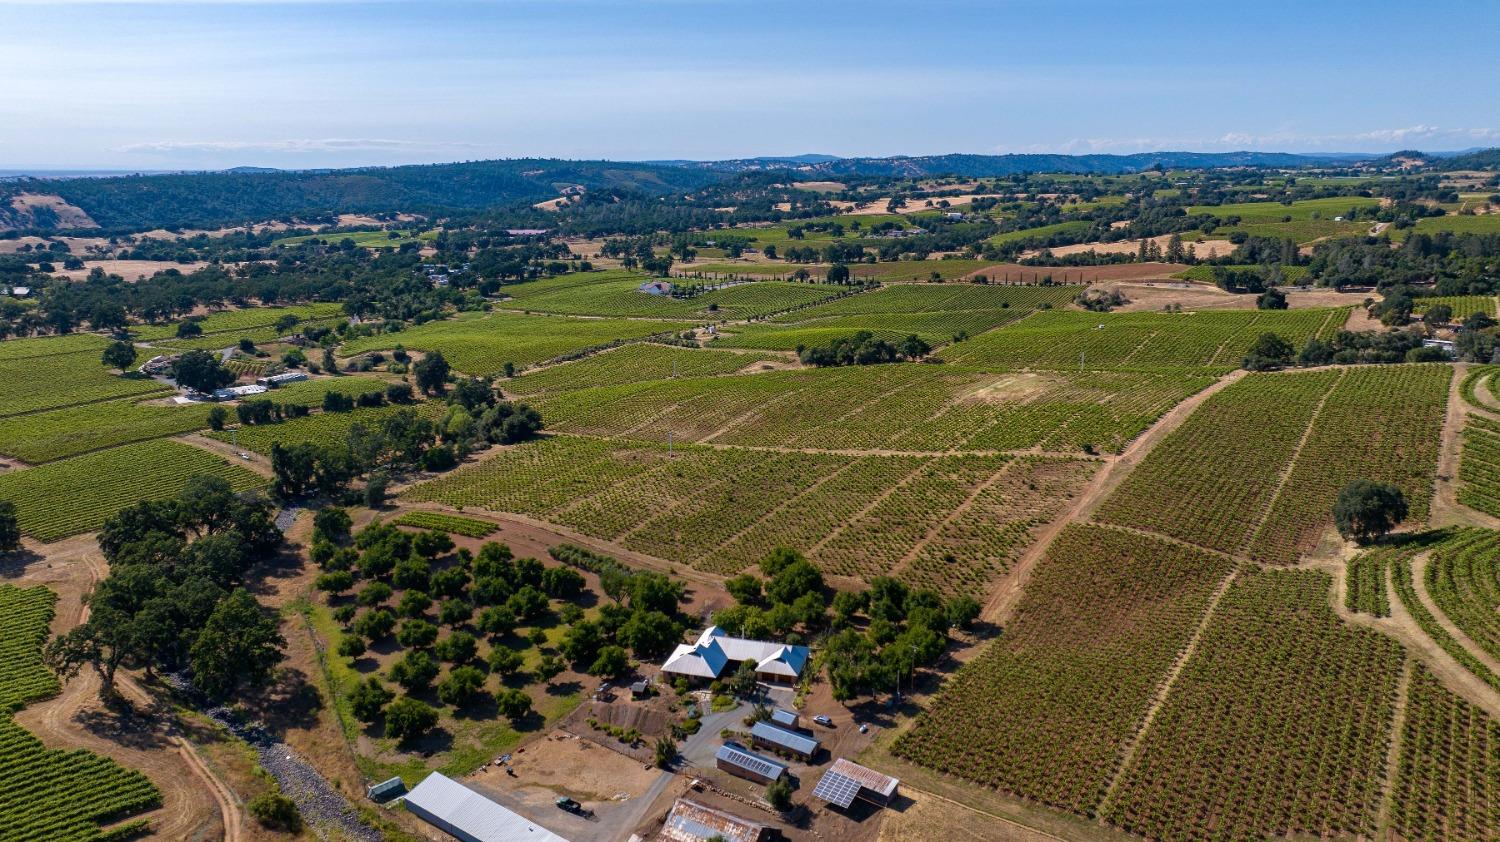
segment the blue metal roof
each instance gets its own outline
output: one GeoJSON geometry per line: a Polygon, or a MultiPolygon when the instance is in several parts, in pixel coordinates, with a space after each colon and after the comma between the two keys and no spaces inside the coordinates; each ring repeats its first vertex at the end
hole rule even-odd
{"type": "Polygon", "coordinates": [[[716,752],[715,758],[771,780],[777,780],[788,768],[783,764],[769,758],[746,751],[736,743],[726,742],[716,752]]]}
{"type": "Polygon", "coordinates": [[[763,721],[755,723],[751,730],[752,737],[756,738],[804,755],[811,756],[816,753],[819,743],[817,739],[782,727],[770,722],[763,721]]]}

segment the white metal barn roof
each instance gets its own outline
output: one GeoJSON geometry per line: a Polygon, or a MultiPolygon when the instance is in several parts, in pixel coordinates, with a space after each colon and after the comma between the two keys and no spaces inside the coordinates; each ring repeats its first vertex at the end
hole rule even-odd
{"type": "Polygon", "coordinates": [[[755,723],[751,730],[752,737],[768,742],[776,746],[810,757],[817,753],[820,743],[816,738],[764,721],[755,723]]]}
{"type": "Polygon", "coordinates": [[[486,797],[439,773],[433,772],[404,798],[407,809],[424,820],[466,842],[569,842],[565,838],[537,825],[486,797]]]}

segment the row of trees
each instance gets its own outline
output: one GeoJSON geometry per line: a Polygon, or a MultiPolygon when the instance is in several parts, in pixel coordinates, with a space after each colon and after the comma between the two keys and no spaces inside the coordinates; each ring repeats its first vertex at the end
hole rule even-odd
{"type": "Polygon", "coordinates": [[[829,345],[813,347],[798,346],[797,351],[800,360],[805,364],[821,367],[880,364],[895,362],[899,360],[918,360],[930,353],[931,346],[919,336],[912,333],[895,345],[870,331],[862,330],[850,336],[834,340],[829,345]]]}

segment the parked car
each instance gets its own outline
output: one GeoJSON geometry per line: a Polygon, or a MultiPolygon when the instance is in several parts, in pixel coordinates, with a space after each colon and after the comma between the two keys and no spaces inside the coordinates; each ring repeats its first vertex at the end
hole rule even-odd
{"type": "Polygon", "coordinates": [[[572,798],[564,796],[560,797],[555,800],[555,805],[562,810],[579,815],[584,815],[585,811],[583,805],[572,798]]]}
{"type": "Polygon", "coordinates": [[[825,727],[834,727],[833,721],[827,715],[818,715],[813,717],[814,722],[825,727]]]}

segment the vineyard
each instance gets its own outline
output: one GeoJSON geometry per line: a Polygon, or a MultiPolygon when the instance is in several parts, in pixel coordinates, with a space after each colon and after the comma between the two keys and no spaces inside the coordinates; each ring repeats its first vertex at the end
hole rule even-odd
{"type": "Polygon", "coordinates": [[[32,358],[89,352],[98,356],[109,343],[106,338],[91,334],[75,333],[66,335],[21,339],[12,339],[0,342],[0,362],[32,358]]]}
{"type": "Polygon", "coordinates": [[[1409,507],[1408,522],[1425,522],[1432,493],[1442,427],[1452,369],[1447,365],[1360,366],[1348,370],[1328,395],[1266,520],[1248,550],[1252,558],[1268,563],[1292,564],[1302,552],[1310,551],[1332,522],[1332,507],[1343,485],[1357,478],[1394,483],[1404,491],[1409,507]]]}
{"type": "Polygon", "coordinates": [[[761,373],[750,377],[685,378],[582,390],[544,398],[536,403],[552,430],[665,443],[670,432],[674,441],[835,449],[851,448],[935,452],[960,449],[986,451],[1037,448],[1054,452],[1077,453],[1089,444],[1101,451],[1119,451],[1169,408],[1212,382],[1210,377],[1121,372],[985,374],[942,366],[887,365],[761,373]]]}
{"type": "Polygon", "coordinates": [[[532,515],[644,553],[726,574],[747,568],[776,546],[795,545],[828,573],[862,579],[889,573],[941,591],[981,594],[1031,540],[1034,528],[1052,519],[1085,483],[1097,463],[1055,458],[869,456],[678,446],[671,457],[662,445],[617,444],[588,439],[553,437],[511,449],[408,491],[406,499],[532,515]]]}
{"type": "Polygon", "coordinates": [[[774,358],[769,355],[683,348],[649,343],[633,343],[579,360],[531,371],[501,384],[505,392],[531,396],[601,386],[620,385],[644,381],[728,375],[742,371],[774,358]]]}
{"type": "Polygon", "coordinates": [[[1052,310],[1037,313],[1021,321],[952,346],[940,355],[950,363],[988,370],[1031,368],[1066,370],[1093,369],[1112,370],[1153,370],[1195,368],[1228,371],[1238,367],[1244,354],[1260,334],[1272,331],[1299,349],[1312,336],[1331,336],[1345,325],[1348,308],[1275,311],[1224,311],[1189,313],[1133,313],[1115,314],[1052,310]]]}
{"type": "Polygon", "coordinates": [[[927,713],[893,745],[894,754],[931,768],[1074,812],[1092,813],[1115,773],[1126,743],[1137,730],[1158,685],[1198,625],[1215,588],[1231,571],[1231,562],[1217,555],[1105,527],[1070,526],[1060,535],[1038,567],[1005,634],[949,680],[927,713]]]}
{"type": "MultiPolygon", "coordinates": [[[[1429,611],[1417,592],[1412,559],[1404,555],[1398,555],[1392,559],[1391,576],[1394,588],[1401,603],[1425,635],[1462,666],[1493,688],[1500,690],[1500,676],[1472,653],[1458,640],[1452,636],[1435,616],[1429,611]]],[[[1487,544],[1490,539],[1485,530],[1459,530],[1432,552],[1461,553],[1471,544],[1487,544]]]]}
{"type": "Polygon", "coordinates": [[[1422,297],[1413,299],[1414,313],[1422,314],[1434,306],[1445,305],[1451,308],[1453,321],[1460,322],[1474,313],[1483,313],[1492,317],[1496,316],[1496,296],[1487,296],[1472,295],[1468,296],[1448,296],[1422,297]]]}
{"type": "Polygon", "coordinates": [[[494,313],[462,315],[453,319],[428,323],[396,332],[361,338],[344,344],[340,352],[344,357],[371,351],[395,349],[399,344],[413,350],[441,351],[455,370],[474,375],[496,375],[507,362],[522,367],[595,346],[687,329],[691,323],[618,319],[571,319],[565,317],[494,313]]]}
{"type": "Polygon", "coordinates": [[[1462,435],[1463,443],[1460,460],[1458,501],[1465,505],[1494,516],[1500,516],[1500,422],[1487,416],[1471,413],[1467,416],[1462,435]]]}
{"type": "MultiPolygon", "coordinates": [[[[99,825],[146,811],[160,804],[160,793],[147,778],[108,759],[82,750],[67,752],[49,749],[11,719],[11,711],[57,692],[57,680],[41,663],[40,650],[47,633],[56,596],[44,586],[22,589],[0,583],[0,674],[0,772],[7,784],[0,792],[0,839],[55,842],[100,839],[99,825]]],[[[126,825],[141,828],[143,822],[126,825]]]]}
{"type": "Polygon", "coordinates": [[[48,628],[58,596],[46,587],[19,588],[9,584],[0,583],[0,611],[5,633],[0,639],[0,712],[9,713],[32,701],[54,695],[59,689],[57,678],[42,663],[41,648],[48,635],[48,628]]]}
{"type": "MultiPolygon", "coordinates": [[[[216,347],[223,347],[234,344],[241,334],[248,335],[270,329],[284,316],[294,316],[302,321],[335,320],[343,315],[342,305],[338,303],[315,303],[286,307],[254,307],[216,312],[199,321],[204,336],[219,334],[229,335],[227,339],[221,336],[216,347]]],[[[131,327],[131,332],[137,340],[154,343],[163,340],[177,341],[177,324],[147,325],[131,327]]]]}
{"type": "Polygon", "coordinates": [[[500,527],[489,521],[425,511],[411,511],[403,514],[393,521],[393,525],[406,526],[421,529],[436,530],[476,538],[482,538],[494,533],[500,527]]]}
{"type": "Polygon", "coordinates": [[[264,486],[262,477],[197,448],[167,440],[136,443],[71,458],[20,471],[0,473],[0,498],[15,502],[22,532],[45,542],[98,528],[109,515],[140,500],[161,499],[178,495],[192,475],[211,474],[225,478],[238,491],[264,486]]]}
{"type": "MultiPolygon", "coordinates": [[[[91,350],[66,353],[17,357],[0,357],[0,418],[110,399],[170,394],[171,388],[147,377],[118,376],[101,365],[99,351],[91,350]]],[[[11,343],[0,343],[0,348],[11,343]]]]}
{"type": "Polygon", "coordinates": [[[1233,583],[1215,610],[1213,620],[1144,736],[1134,765],[1126,770],[1104,818],[1123,829],[1152,839],[1233,840],[1289,836],[1350,836],[1372,833],[1381,793],[1387,743],[1404,655],[1400,646],[1380,633],[1341,625],[1327,604],[1329,577],[1317,571],[1248,571],[1233,583]]]}
{"type": "Polygon", "coordinates": [[[1494,659],[1500,662],[1500,533],[1478,532],[1472,540],[1440,546],[1430,556],[1423,572],[1425,589],[1439,609],[1452,623],[1494,659]]]}
{"type": "Polygon", "coordinates": [[[1244,547],[1270,505],[1300,439],[1329,388],[1338,380],[1339,372],[1326,370],[1306,373],[1249,375],[1206,400],[1182,425],[1163,440],[1104,503],[1096,516],[1102,521],[1154,531],[1225,552],[1235,552],[1244,547]]]}
{"type": "Polygon", "coordinates": [[[1446,690],[1425,666],[1416,665],[1409,685],[1406,715],[1391,806],[1391,828],[1409,842],[1494,839],[1500,834],[1500,725],[1481,710],[1446,690]]]}
{"type": "Polygon", "coordinates": [[[1500,366],[1484,365],[1471,366],[1461,384],[1461,395],[1468,404],[1477,408],[1500,412],[1500,403],[1495,400],[1491,381],[1494,373],[1500,370],[1500,366]]]}
{"type": "Polygon", "coordinates": [[[611,272],[597,275],[565,276],[506,287],[512,298],[500,305],[507,309],[563,315],[601,316],[699,320],[749,319],[818,302],[843,293],[847,290],[837,285],[764,281],[736,284],[687,298],[642,293],[637,287],[653,278],[642,274],[611,272]]]}
{"type": "Polygon", "coordinates": [[[43,463],[110,447],[174,435],[206,427],[209,406],[200,403],[186,406],[139,404],[133,399],[125,399],[0,418],[0,453],[31,463],[43,463]]]}
{"type": "Polygon", "coordinates": [[[350,430],[356,423],[371,427],[379,425],[385,418],[403,411],[413,411],[430,420],[436,420],[446,409],[446,405],[436,400],[408,406],[387,404],[379,407],[359,408],[346,412],[318,412],[305,416],[274,423],[251,425],[241,425],[236,428],[208,433],[209,437],[268,456],[274,444],[279,443],[285,446],[306,443],[320,444],[346,441],[350,430]]]}
{"type": "Polygon", "coordinates": [[[1023,311],[1065,307],[1083,288],[1076,286],[1046,286],[1038,285],[1018,286],[963,284],[899,284],[858,295],[843,298],[775,317],[772,322],[793,323],[838,316],[896,314],[950,313],[1008,309],[1023,311]]]}
{"type": "Polygon", "coordinates": [[[932,346],[949,343],[958,335],[974,336],[1021,318],[1031,311],[1015,309],[996,309],[931,313],[887,313],[821,317],[785,324],[768,322],[733,327],[713,344],[739,348],[788,351],[827,344],[860,331],[869,331],[894,344],[910,335],[917,335],[932,346]]]}

